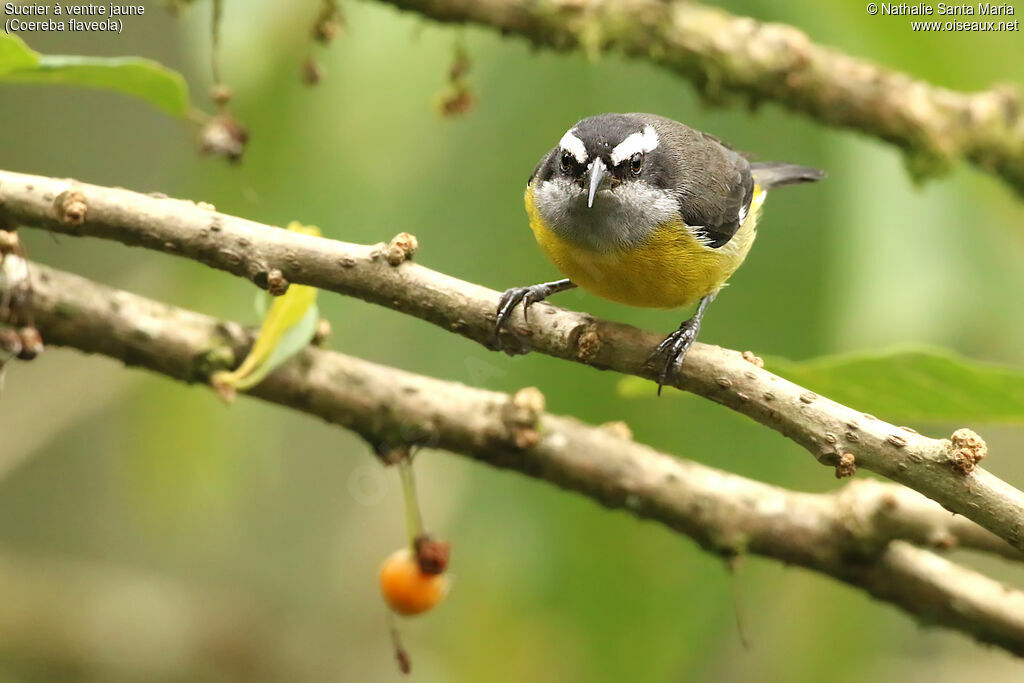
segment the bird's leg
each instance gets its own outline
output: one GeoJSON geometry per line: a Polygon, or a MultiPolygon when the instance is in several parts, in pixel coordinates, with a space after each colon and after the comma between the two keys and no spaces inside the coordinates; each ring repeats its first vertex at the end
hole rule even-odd
{"type": "Polygon", "coordinates": [[[664,341],[660,343],[651,356],[651,360],[663,358],[663,363],[658,376],[658,395],[660,396],[662,388],[667,382],[669,376],[673,371],[678,372],[688,350],[696,339],[701,327],[702,320],[708,306],[714,299],[717,291],[702,298],[699,303],[696,311],[692,317],[683,322],[677,330],[668,335],[664,341]]]}
{"type": "Polygon", "coordinates": [[[502,347],[500,332],[506,327],[517,304],[522,302],[524,319],[528,320],[528,309],[532,304],[545,300],[548,296],[571,289],[577,286],[566,278],[558,280],[524,287],[510,288],[504,292],[499,301],[494,332],[494,345],[499,351],[502,347]]]}

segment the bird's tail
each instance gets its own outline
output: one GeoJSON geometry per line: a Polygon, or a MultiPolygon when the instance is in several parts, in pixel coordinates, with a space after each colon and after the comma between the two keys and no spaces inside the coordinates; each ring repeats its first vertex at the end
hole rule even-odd
{"type": "Polygon", "coordinates": [[[792,184],[817,181],[826,177],[826,172],[810,167],[778,162],[753,162],[750,167],[755,183],[765,189],[792,184]]]}

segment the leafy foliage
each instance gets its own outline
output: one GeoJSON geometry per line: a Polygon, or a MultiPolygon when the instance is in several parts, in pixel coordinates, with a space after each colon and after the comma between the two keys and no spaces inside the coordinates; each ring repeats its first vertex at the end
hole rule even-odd
{"type": "Polygon", "coordinates": [[[30,49],[19,37],[8,34],[0,34],[0,75],[14,70],[33,67],[38,61],[39,55],[30,49]]]}
{"type": "MultiPolygon", "coordinates": [[[[258,297],[256,307],[263,320],[256,340],[248,355],[237,369],[231,372],[216,373],[211,379],[211,383],[220,394],[229,400],[233,399],[235,390],[245,390],[258,384],[271,372],[307,346],[314,337],[320,316],[316,303],[318,292],[316,288],[304,285],[291,284],[283,295],[275,297],[268,307],[264,296],[258,297]]],[[[308,226],[293,220],[287,229],[301,234],[320,236],[321,232],[317,226],[308,226]]]]}
{"type": "Polygon", "coordinates": [[[133,57],[112,58],[48,55],[42,55],[32,50],[18,37],[10,34],[0,34],[0,82],[67,85],[110,90],[138,98],[173,116],[184,116],[189,110],[188,87],[182,75],[151,60],[133,57]]]}

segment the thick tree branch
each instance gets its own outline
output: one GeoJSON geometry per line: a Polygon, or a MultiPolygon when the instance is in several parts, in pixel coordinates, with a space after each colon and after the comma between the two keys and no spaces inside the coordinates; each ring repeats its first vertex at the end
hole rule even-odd
{"type": "MultiPolygon", "coordinates": [[[[33,225],[60,233],[100,237],[190,258],[267,286],[271,279],[278,285],[291,281],[358,297],[420,318],[484,344],[490,343],[499,293],[408,262],[399,246],[365,246],[306,236],[222,214],[190,202],[143,195],[130,191],[0,171],[0,223],[33,225]]],[[[676,386],[729,407],[794,440],[823,463],[835,467],[844,453],[852,454],[857,465],[904,484],[990,530],[1020,550],[1024,548],[1024,494],[983,469],[961,459],[949,440],[928,438],[831,401],[755,366],[736,352],[700,343],[691,348],[676,386]]],[[[650,378],[654,375],[646,360],[661,338],[657,334],[546,305],[537,305],[527,325],[518,311],[513,319],[518,338],[528,340],[529,349],[605,369],[650,378]]]]}
{"type": "Polygon", "coordinates": [[[814,43],[802,32],[786,25],[761,22],[683,0],[383,0],[388,3],[444,22],[472,22],[522,36],[539,45],[560,49],[615,50],[662,65],[692,80],[709,100],[718,100],[729,94],[742,95],[754,104],[767,99],[823,122],[876,136],[904,149],[913,173],[926,176],[943,170],[960,157],[1002,178],[1020,194],[1024,194],[1024,112],[1019,91],[1009,86],[968,94],[937,87],[904,74],[814,43]]]}
{"type": "MultiPolygon", "coordinates": [[[[543,412],[543,397],[534,389],[511,396],[409,373],[310,347],[250,392],[258,398],[309,413],[356,431],[372,443],[398,446],[414,441],[446,449],[498,467],[515,470],[580,493],[608,507],[623,508],[691,536],[706,549],[730,557],[747,551],[811,569],[858,587],[931,623],[939,623],[1024,655],[1024,594],[899,540],[940,548],[962,545],[1018,557],[1018,552],[972,523],[950,516],[934,503],[894,485],[866,481],[853,483],[833,494],[796,493],[660,453],[608,430],[543,412]]],[[[108,356],[188,382],[204,382],[211,370],[241,354],[251,337],[238,325],[166,305],[32,264],[33,306],[37,324],[49,342],[108,356]]]]}

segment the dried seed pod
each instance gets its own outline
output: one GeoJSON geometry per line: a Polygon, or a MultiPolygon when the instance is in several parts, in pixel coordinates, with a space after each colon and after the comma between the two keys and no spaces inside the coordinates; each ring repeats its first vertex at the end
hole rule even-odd
{"type": "Polygon", "coordinates": [[[223,114],[211,118],[202,129],[200,144],[202,153],[225,158],[232,162],[236,162],[240,160],[245,150],[248,139],[248,133],[245,127],[228,114],[223,114]]]}
{"type": "Polygon", "coordinates": [[[416,559],[422,571],[427,574],[443,574],[447,568],[450,556],[450,543],[446,541],[433,540],[428,534],[423,533],[417,536],[414,541],[413,546],[416,559]]]}
{"type": "Polygon", "coordinates": [[[303,83],[310,86],[314,86],[320,83],[326,75],[326,70],[323,65],[311,57],[307,57],[302,63],[300,73],[301,79],[303,83]]]}

